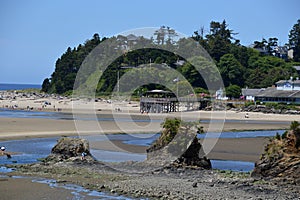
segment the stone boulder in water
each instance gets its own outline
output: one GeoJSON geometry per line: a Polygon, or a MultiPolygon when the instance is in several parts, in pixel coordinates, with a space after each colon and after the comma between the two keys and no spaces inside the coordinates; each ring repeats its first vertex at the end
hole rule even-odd
{"type": "Polygon", "coordinates": [[[197,138],[197,131],[195,127],[188,124],[182,125],[179,120],[177,124],[175,119],[166,119],[163,130],[160,137],[147,149],[147,163],[154,165],[166,166],[181,167],[190,167],[207,169],[211,169],[211,165],[210,160],[203,156],[202,147],[197,138]],[[170,126],[165,126],[165,124],[170,124],[170,126]]]}
{"type": "Polygon", "coordinates": [[[77,138],[61,137],[58,141],[56,145],[52,148],[51,153],[46,159],[46,161],[60,161],[69,159],[73,160],[82,157],[82,153],[84,153],[84,158],[87,159],[91,159],[91,157],[88,140],[77,138]]]}

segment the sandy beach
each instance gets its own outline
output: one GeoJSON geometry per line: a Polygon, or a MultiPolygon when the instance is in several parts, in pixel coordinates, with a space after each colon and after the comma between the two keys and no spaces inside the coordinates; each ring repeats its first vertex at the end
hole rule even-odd
{"type": "Polygon", "coordinates": [[[65,189],[60,188],[56,188],[50,187],[46,184],[32,182],[32,178],[17,178],[5,177],[1,177],[0,180],[0,190],[1,198],[2,200],[6,200],[29,199],[43,199],[47,200],[56,199],[73,199],[74,197],[75,196],[71,194],[71,192],[65,189]]]}
{"type": "MultiPolygon", "coordinates": [[[[122,113],[115,114],[108,111],[97,112],[97,118],[103,118],[114,119],[96,122],[95,120],[76,120],[27,118],[0,118],[0,140],[13,138],[36,137],[66,135],[73,135],[95,133],[144,133],[161,132],[161,122],[167,117],[174,117],[181,118],[185,120],[202,120],[201,124],[204,128],[204,130],[208,130],[212,112],[204,111],[199,111],[179,113],[161,114],[153,114],[143,115],[139,113],[134,113],[130,114],[122,113]],[[135,118],[138,121],[130,121],[135,118]]],[[[276,115],[257,113],[250,113],[251,118],[247,119],[243,118],[244,113],[235,113],[231,111],[227,111],[226,114],[225,122],[222,127],[218,127],[222,131],[253,130],[270,130],[287,129],[289,126],[291,121],[300,121],[300,116],[296,115],[276,115]]],[[[218,120],[218,118],[212,118],[218,120]]]]}
{"type": "MultiPolygon", "coordinates": [[[[115,102],[106,100],[102,100],[97,102],[85,100],[73,100],[68,98],[54,97],[40,98],[36,96],[32,97],[27,97],[19,94],[16,98],[8,99],[0,101],[0,107],[9,108],[16,104],[18,110],[24,110],[29,113],[35,111],[48,111],[57,113],[64,116],[58,119],[54,118],[47,119],[43,118],[28,118],[16,117],[12,118],[4,117],[0,117],[0,140],[22,139],[26,138],[64,136],[79,136],[108,133],[156,133],[162,131],[161,122],[168,117],[176,117],[188,121],[200,121],[205,131],[210,130],[214,130],[215,126],[221,126],[216,128],[221,131],[266,130],[281,130],[288,129],[291,121],[295,120],[300,121],[300,115],[294,115],[267,114],[259,113],[248,113],[249,118],[245,118],[245,113],[241,112],[227,111],[199,111],[153,114],[143,114],[139,113],[138,102],[115,102]],[[27,106],[34,109],[26,111],[27,106]],[[115,111],[114,107],[120,108],[120,111],[115,111]],[[52,105],[45,106],[45,101],[52,105]],[[56,111],[59,107],[61,111],[56,111]],[[214,124],[215,119],[218,123],[214,124]],[[40,107],[44,105],[44,108],[40,107]]],[[[239,160],[255,162],[259,157],[266,142],[266,138],[248,138],[244,139],[220,139],[212,151],[208,156],[212,159],[239,160]]],[[[114,141],[119,148],[129,152],[140,153],[145,152],[145,147],[126,145],[119,141],[114,141]]],[[[105,150],[110,150],[104,142],[101,144],[96,144],[105,150]]]]}
{"type": "MultiPolygon", "coordinates": [[[[270,130],[287,129],[292,121],[296,120],[300,121],[300,115],[286,115],[255,113],[248,113],[250,118],[245,118],[246,113],[231,111],[200,111],[154,114],[143,114],[139,113],[138,102],[113,102],[105,100],[98,102],[78,100],[72,100],[67,98],[49,97],[45,98],[29,97],[19,97],[0,101],[0,106],[4,109],[30,110],[26,112],[39,111],[53,112],[63,114],[64,112],[69,119],[56,119],[9,117],[0,117],[0,141],[16,139],[21,139],[43,137],[87,135],[109,133],[156,133],[161,131],[161,122],[167,117],[175,117],[190,121],[200,120],[205,130],[214,125],[213,121],[225,121],[222,131],[263,130],[270,130]],[[103,120],[87,120],[87,118],[96,117],[103,120]],[[72,113],[79,119],[73,120],[72,113]],[[45,102],[51,103],[49,105],[45,106],[45,102]],[[121,108],[117,112],[115,108],[121,108]]],[[[269,138],[255,138],[219,139],[212,151],[206,156],[210,159],[231,160],[254,162],[258,160],[269,138]]],[[[24,179],[2,178],[0,181],[0,192],[3,199],[20,199],[21,197],[26,199],[54,199],[56,194],[58,199],[71,199],[72,196],[69,191],[57,188],[51,188],[45,184],[34,183],[29,179],[24,179]],[[51,193],[51,198],[47,195],[51,193]]],[[[112,141],[117,149],[121,149],[126,152],[141,153],[145,152],[146,147],[133,145],[124,144],[121,140],[112,141]]],[[[105,142],[91,143],[91,148],[98,148],[112,151],[117,150],[105,142]]]]}
{"type": "MultiPolygon", "coordinates": [[[[129,115],[125,113],[118,113],[114,114],[110,111],[102,111],[97,113],[99,118],[109,119],[113,119],[117,120],[104,120],[98,122],[94,120],[83,120],[49,119],[27,118],[0,118],[0,140],[22,139],[40,137],[69,136],[79,136],[108,133],[156,133],[161,131],[161,121],[166,117],[181,117],[185,119],[192,120],[196,119],[200,114],[204,129],[207,130],[210,122],[205,120],[210,120],[211,112],[204,111],[164,114],[153,114],[143,115],[139,113],[133,113],[129,115]],[[129,122],[123,119],[132,120],[141,120],[134,122],[129,122]],[[145,122],[151,118],[152,123],[145,122]]],[[[241,138],[239,139],[219,139],[212,151],[207,155],[211,159],[234,160],[248,161],[253,162],[257,161],[267,141],[265,138],[241,138]]],[[[260,130],[272,130],[287,129],[291,123],[287,120],[297,120],[298,116],[289,116],[269,115],[258,113],[250,113],[251,118],[247,119],[243,118],[243,113],[235,113],[231,111],[226,112],[226,121],[222,130],[227,131],[260,130]]],[[[114,141],[114,144],[120,148],[115,149],[111,149],[111,145],[108,145],[104,142],[90,145],[95,147],[99,147],[104,150],[113,150],[117,151],[122,150],[135,153],[145,153],[145,147],[124,144],[120,141],[114,141]]]]}

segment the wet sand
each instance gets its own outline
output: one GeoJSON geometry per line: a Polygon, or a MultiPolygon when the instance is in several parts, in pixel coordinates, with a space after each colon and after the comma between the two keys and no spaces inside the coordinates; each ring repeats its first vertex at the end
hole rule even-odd
{"type": "MultiPolygon", "coordinates": [[[[22,139],[26,138],[45,137],[72,135],[78,135],[76,125],[73,120],[36,119],[22,118],[0,118],[0,140],[22,139]]],[[[71,199],[74,197],[68,190],[56,188],[52,188],[45,184],[35,183],[31,182],[31,179],[0,178],[0,189],[1,199],[71,199]]],[[[257,161],[268,139],[264,138],[240,138],[238,139],[219,139],[212,151],[208,155],[209,159],[233,160],[248,161],[253,162],[257,161]]],[[[251,118],[247,120],[243,118],[244,113],[236,113],[230,112],[226,117],[227,120],[241,120],[242,122],[229,121],[224,124],[223,131],[236,130],[254,130],[277,129],[285,129],[289,127],[289,121],[298,120],[299,116],[284,116],[257,114],[250,113],[251,118]]],[[[179,113],[164,115],[151,115],[156,121],[150,124],[147,122],[137,122],[130,126],[127,122],[102,121],[100,125],[102,130],[95,126],[95,123],[91,121],[78,121],[79,125],[83,130],[80,134],[118,133],[125,132],[135,133],[152,132],[157,132],[161,130],[159,120],[166,116],[179,117],[179,113]]],[[[121,141],[116,140],[112,142],[117,148],[107,144],[107,142],[102,142],[91,145],[92,147],[107,150],[120,150],[136,153],[144,153],[146,147],[125,144],[121,141]]],[[[187,119],[196,119],[200,112],[193,112],[191,113],[181,113],[187,119]]],[[[210,119],[210,114],[207,112],[201,112],[201,119],[210,119]]],[[[138,119],[148,118],[137,113],[133,116],[138,119]]],[[[204,129],[208,129],[208,124],[203,122],[204,129]]],[[[105,113],[106,117],[111,114],[105,113]]],[[[119,115],[124,117],[122,113],[119,115]]]]}
{"type": "MultiPolygon", "coordinates": [[[[117,121],[107,120],[101,121],[77,120],[77,121],[61,119],[62,120],[52,119],[22,118],[0,118],[0,141],[5,140],[31,138],[42,137],[89,135],[93,134],[114,133],[156,133],[161,131],[161,121],[166,117],[181,117],[188,120],[194,120],[200,117],[203,121],[201,122],[205,130],[207,130],[212,113],[199,111],[193,112],[186,112],[180,113],[143,115],[139,113],[134,113],[130,115],[123,113],[114,113],[106,111],[98,113],[98,117],[105,119],[113,118],[117,121]],[[131,123],[123,119],[133,119],[139,121],[131,123]],[[153,121],[150,123],[146,121],[151,118],[153,121]]],[[[211,159],[238,160],[254,162],[258,160],[261,153],[266,142],[266,138],[242,138],[238,139],[220,139],[208,156],[211,159]]],[[[250,119],[245,119],[242,113],[236,113],[231,111],[226,113],[226,121],[222,131],[243,130],[256,130],[285,129],[289,128],[289,120],[297,120],[300,116],[269,115],[258,113],[250,113],[250,119]]],[[[114,145],[104,142],[90,145],[93,147],[108,150],[127,151],[135,153],[145,153],[145,147],[124,144],[120,141],[113,141],[114,145]],[[117,150],[113,148],[118,147],[117,150]]],[[[219,119],[223,117],[221,112],[217,113],[214,119],[219,119]]]]}
{"type": "Polygon", "coordinates": [[[43,199],[47,200],[58,199],[74,199],[74,195],[72,195],[70,191],[65,189],[59,188],[54,188],[50,187],[46,184],[32,182],[32,178],[19,178],[1,177],[0,180],[0,192],[1,200],[8,200],[27,199],[38,200],[43,199]]]}
{"type": "Polygon", "coordinates": [[[98,113],[98,118],[115,119],[117,121],[107,120],[96,122],[98,121],[81,120],[51,119],[29,118],[0,118],[0,140],[17,138],[34,137],[44,137],[66,135],[72,135],[98,133],[155,133],[161,131],[161,122],[167,117],[176,117],[188,120],[200,120],[205,130],[217,128],[217,129],[225,131],[248,130],[271,130],[285,129],[289,128],[290,122],[294,120],[300,121],[300,116],[270,115],[256,113],[250,114],[250,119],[243,118],[243,113],[226,112],[226,117],[222,113],[214,116],[213,120],[219,120],[219,122],[215,124],[209,124],[209,120],[212,118],[211,112],[204,112],[196,111],[196,112],[144,115],[137,113],[129,115],[125,113],[116,114],[109,112],[98,113]],[[130,122],[131,119],[137,120],[137,122],[130,122]],[[227,118],[223,126],[222,121],[227,118]],[[151,123],[148,123],[149,119],[152,119],[151,123]]]}
{"type": "Polygon", "coordinates": [[[5,118],[0,118],[0,140],[6,139],[12,137],[35,137],[65,135],[76,135],[78,131],[80,134],[99,133],[115,133],[128,132],[132,133],[157,132],[161,131],[160,123],[167,117],[176,117],[185,120],[201,120],[205,130],[212,129],[217,129],[225,131],[236,130],[255,130],[278,129],[284,129],[288,128],[291,121],[300,121],[300,115],[262,114],[264,113],[248,113],[249,118],[245,118],[246,112],[224,111],[197,111],[151,114],[141,114],[139,111],[139,102],[135,101],[124,101],[108,99],[99,99],[96,101],[89,99],[77,99],[50,95],[38,95],[8,92],[3,91],[0,103],[0,108],[13,108],[26,110],[28,107],[34,111],[46,111],[57,112],[58,109],[70,116],[73,114],[81,116],[84,115],[91,116],[96,113],[98,118],[108,118],[121,119],[123,120],[117,122],[111,121],[101,121],[100,124],[85,120],[77,120],[75,125],[74,120],[68,120],[64,119],[58,120],[51,119],[5,118]],[[129,123],[123,119],[134,119],[139,120],[139,122],[129,123]],[[141,120],[149,120],[150,118],[154,120],[150,123],[146,122],[141,122],[141,120]],[[214,122],[212,125],[207,122],[212,119],[214,122]],[[223,127],[222,120],[227,120],[223,127]]]}
{"type": "Polygon", "coordinates": [[[260,137],[256,138],[245,138],[231,139],[225,138],[219,139],[214,147],[210,153],[206,156],[210,159],[221,160],[232,160],[243,161],[254,162],[258,161],[263,151],[265,146],[269,140],[269,138],[260,137]]]}
{"type": "MultiPolygon", "coordinates": [[[[232,160],[241,161],[254,162],[258,161],[260,156],[264,149],[264,145],[265,146],[270,138],[261,137],[256,138],[240,138],[234,139],[222,138],[218,139],[218,140],[212,151],[207,154],[208,159],[221,160],[232,160]]],[[[133,153],[146,153],[147,146],[132,145],[126,144],[119,140],[113,140],[109,141],[91,142],[90,148],[111,151],[117,151],[133,153]]],[[[199,141],[203,143],[203,139],[199,141]]],[[[209,140],[211,139],[206,139],[209,140]]]]}

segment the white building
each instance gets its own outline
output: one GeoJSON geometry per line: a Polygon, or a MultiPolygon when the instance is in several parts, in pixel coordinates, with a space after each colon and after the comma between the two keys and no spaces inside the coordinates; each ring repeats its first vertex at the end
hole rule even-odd
{"type": "Polygon", "coordinates": [[[260,89],[253,89],[243,88],[242,90],[242,94],[245,100],[251,101],[255,101],[255,96],[260,93],[260,92],[264,90],[264,88],[260,89]]]}
{"type": "Polygon", "coordinates": [[[299,79],[293,81],[291,76],[291,79],[289,80],[281,80],[277,82],[276,83],[276,89],[279,90],[292,91],[296,90],[294,91],[300,90],[300,80],[297,80],[299,79]]]}
{"type": "Polygon", "coordinates": [[[214,97],[218,100],[228,100],[228,97],[226,97],[224,89],[220,88],[221,89],[217,90],[215,96],[217,97],[214,97]]]}

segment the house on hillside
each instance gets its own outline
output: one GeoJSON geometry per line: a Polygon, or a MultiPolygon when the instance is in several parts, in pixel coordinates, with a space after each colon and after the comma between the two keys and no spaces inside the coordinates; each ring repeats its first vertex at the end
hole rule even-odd
{"type": "Polygon", "coordinates": [[[293,66],[293,68],[295,68],[299,76],[300,76],[300,66],[293,66]]]}
{"type": "Polygon", "coordinates": [[[288,104],[293,103],[300,104],[300,80],[297,79],[293,81],[292,76],[290,80],[281,80],[277,82],[276,83],[276,87],[271,87],[264,89],[257,94],[255,96],[255,101],[268,102],[286,103],[288,104]]]}
{"type": "Polygon", "coordinates": [[[288,104],[293,103],[300,104],[300,90],[278,90],[275,88],[266,88],[263,92],[259,93],[255,98],[255,100],[263,102],[271,102],[282,103],[286,103],[288,104]]]}
{"type": "Polygon", "coordinates": [[[243,88],[242,91],[242,95],[244,100],[251,101],[255,101],[255,96],[259,94],[260,92],[264,90],[265,89],[255,89],[243,88]]]}
{"type": "Polygon", "coordinates": [[[220,89],[216,91],[215,95],[215,99],[220,100],[228,100],[228,96],[227,98],[225,94],[225,89],[220,88],[220,89]]]}
{"type": "Polygon", "coordinates": [[[296,90],[300,90],[300,80],[297,79],[293,81],[292,78],[289,80],[281,80],[277,82],[276,83],[276,89],[279,90],[292,91],[296,90]]]}
{"type": "Polygon", "coordinates": [[[285,60],[288,60],[288,47],[286,46],[278,46],[274,48],[274,52],[273,55],[277,57],[281,58],[285,60]]]}
{"type": "Polygon", "coordinates": [[[288,57],[289,59],[293,59],[294,55],[293,57],[294,51],[292,48],[288,50],[288,57]]]}

